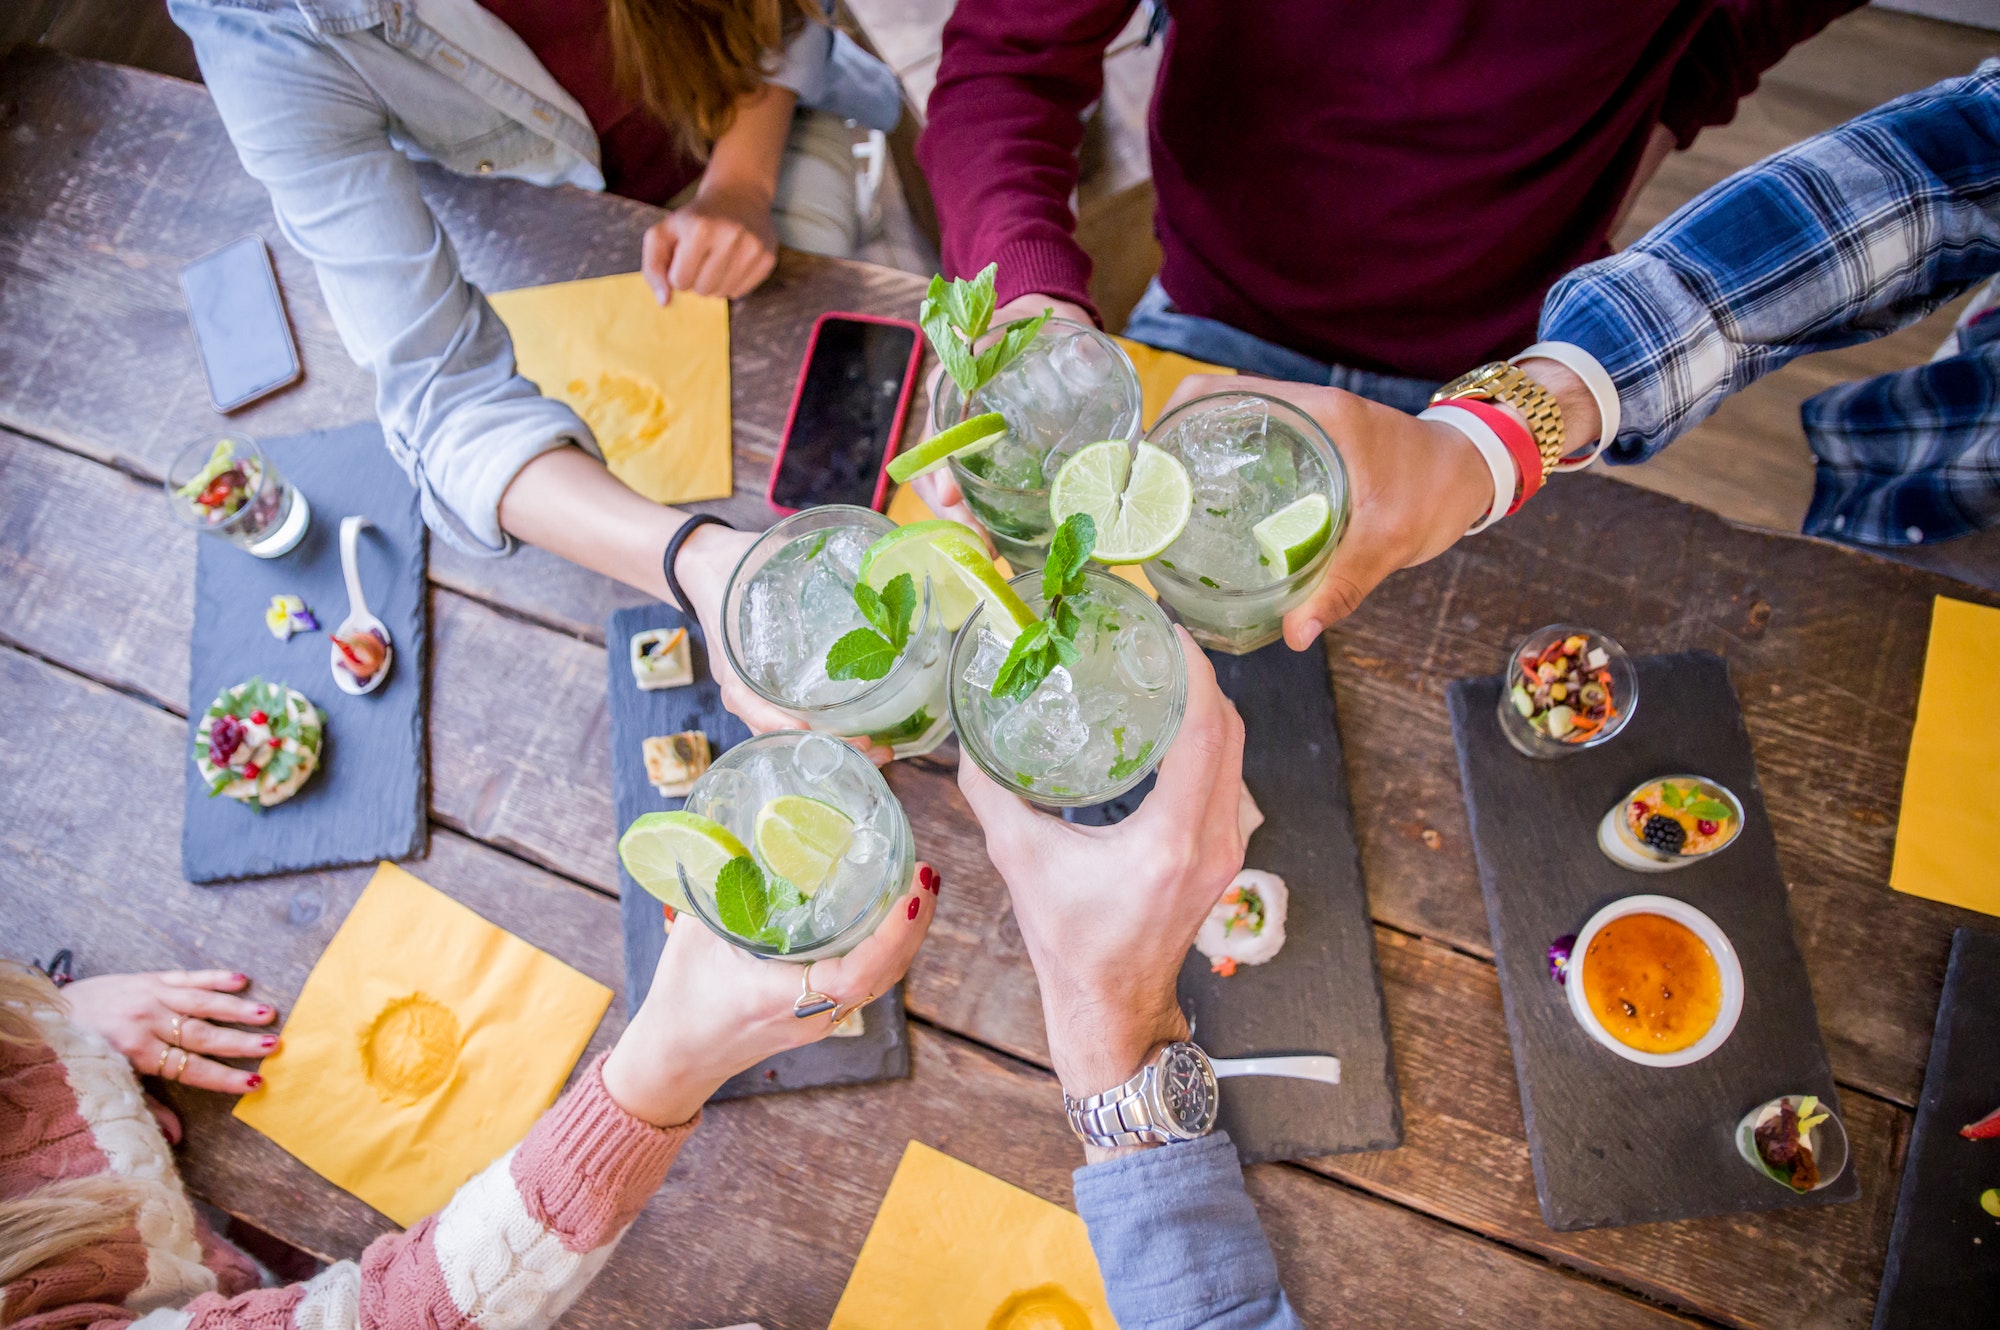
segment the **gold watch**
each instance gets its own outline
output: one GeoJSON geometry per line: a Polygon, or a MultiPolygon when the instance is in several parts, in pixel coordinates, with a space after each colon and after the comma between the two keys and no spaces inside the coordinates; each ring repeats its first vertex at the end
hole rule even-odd
{"type": "Polygon", "coordinates": [[[1496,360],[1480,366],[1446,383],[1431,396],[1431,405],[1465,397],[1503,402],[1522,413],[1535,440],[1541,460],[1544,480],[1564,455],[1564,431],[1561,407],[1553,395],[1514,364],[1496,360]]]}

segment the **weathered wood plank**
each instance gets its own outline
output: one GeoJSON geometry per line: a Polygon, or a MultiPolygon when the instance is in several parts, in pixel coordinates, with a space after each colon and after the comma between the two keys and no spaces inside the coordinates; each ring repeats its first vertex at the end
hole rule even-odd
{"type": "MultiPolygon", "coordinates": [[[[1785,1325],[1808,1295],[1840,1324],[1865,1322],[1882,1256],[1895,1154],[1903,1115],[1851,1091],[1849,1113],[1867,1200],[1813,1224],[1779,1216],[1704,1225],[1655,1225],[1608,1234],[1553,1234],[1539,1223],[1494,970],[1489,965],[1395,931],[1377,929],[1399,1069],[1414,1080],[1403,1091],[1410,1143],[1396,1152],[1323,1161],[1316,1166],[1350,1183],[1567,1264],[1632,1283],[1655,1297],[1744,1325],[1785,1325]],[[1769,1272],[1801,1261],[1829,1273],[1804,1290],[1769,1272]]],[[[613,817],[602,771],[604,662],[600,649],[440,590],[434,597],[433,810],[448,825],[536,860],[608,893],[617,891],[613,817]]],[[[0,437],[0,593],[43,589],[0,604],[0,621],[22,646],[90,674],[173,703],[185,694],[182,651],[120,653],[130,639],[179,643],[189,630],[189,606],[171,591],[187,581],[193,536],[175,528],[144,485],[40,443],[0,437]],[[83,516],[116,509],[127,515],[110,533],[95,532],[83,516]]],[[[920,851],[943,872],[946,886],[930,941],[912,971],[908,1001],[918,1015],[1039,1064],[1048,1062],[1035,979],[976,823],[947,775],[907,762],[888,773],[917,830],[920,851]]],[[[1431,852],[1416,832],[1408,836],[1433,872],[1455,843],[1431,852]]],[[[1398,845],[1405,839],[1379,807],[1375,818],[1398,845]]]]}
{"type": "MultiPolygon", "coordinates": [[[[1076,1150],[1056,1110],[1051,1076],[919,1028],[916,1079],[861,1090],[766,1097],[713,1108],[672,1178],[566,1324],[656,1327],[664,1316],[710,1325],[752,1315],[771,1328],[825,1324],[906,1140],[917,1138],[1065,1204],[1076,1150]]],[[[287,1005],[367,880],[361,869],[198,889],[178,880],[178,788],[185,726],[174,716],[13,651],[0,651],[0,682],[18,724],[61,739],[70,758],[53,772],[29,745],[0,748],[0,784],[17,816],[0,833],[0,898],[10,954],[31,955],[75,945],[85,972],[163,965],[240,965],[255,973],[257,996],[287,1005]]],[[[1347,1325],[1393,1327],[1414,1311],[1430,1324],[1447,1310],[1473,1324],[1514,1325],[1554,1309],[1589,1325],[1668,1326],[1674,1319],[1604,1287],[1584,1283],[1397,1207],[1281,1168],[1256,1177],[1292,1294],[1315,1322],[1340,1308],[1347,1325]],[[1435,1263],[1437,1276],[1410,1287],[1412,1263],[1435,1263]]],[[[190,1128],[184,1163],[192,1186],[258,1225],[327,1257],[351,1256],[389,1225],[375,1212],[318,1181],[298,1162],[231,1118],[220,1097],[177,1089],[173,1096],[190,1128]]],[[[447,832],[417,872],[488,917],[619,989],[616,909],[609,901],[447,832]]],[[[623,1006],[615,1001],[595,1044],[615,1036],[623,1006]]]]}

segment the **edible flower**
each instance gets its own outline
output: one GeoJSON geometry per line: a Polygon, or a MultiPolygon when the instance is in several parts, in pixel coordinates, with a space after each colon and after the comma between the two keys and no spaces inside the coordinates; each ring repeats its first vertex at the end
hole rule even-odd
{"type": "Polygon", "coordinates": [[[272,635],[282,642],[299,632],[316,631],[320,626],[312,613],[298,596],[280,594],[273,596],[265,612],[265,623],[272,635]]]}
{"type": "Polygon", "coordinates": [[[1547,948],[1547,961],[1550,977],[1560,985],[1566,985],[1567,976],[1571,965],[1572,952],[1577,939],[1577,934],[1566,934],[1552,941],[1547,948]]]}

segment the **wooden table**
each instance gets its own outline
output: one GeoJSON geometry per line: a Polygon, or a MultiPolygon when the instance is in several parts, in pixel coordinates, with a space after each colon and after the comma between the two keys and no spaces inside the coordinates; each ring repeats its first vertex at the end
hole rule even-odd
{"type": "MultiPolygon", "coordinates": [[[[1974,917],[1889,891],[1886,879],[1932,596],[1979,594],[1929,573],[1812,542],[1751,534],[1660,496],[1589,475],[1565,480],[1516,519],[1387,585],[1327,638],[1404,1102],[1407,1142],[1399,1150],[1252,1168],[1248,1177],[1293,1300],[1312,1325],[1867,1326],[1952,927],[1974,917]],[[1854,1206],[1562,1235],[1541,1225],[1444,705],[1448,679],[1493,670],[1513,635],[1556,618],[1599,623],[1637,652],[1706,647],[1729,659],[1758,759],[1864,1191],[1854,1206]]],[[[264,192],[243,174],[200,87],[23,49],[0,64],[0,715],[0,950],[19,959],[74,945],[85,971],[228,964],[254,973],[260,998],[288,1004],[368,877],[364,868],[199,889],[181,880],[178,857],[194,537],[170,521],[156,483],[173,449],[219,424],[207,405],[175,278],[182,263],[248,230],[270,239],[307,369],[304,382],[239,417],[252,434],[280,435],[369,417],[373,385],[340,349],[310,271],[276,235],[264,192]]],[[[1065,1205],[1079,1154],[1058,1112],[1032,972],[975,825],[944,771],[906,762],[889,773],[946,885],[935,928],[908,981],[916,1073],[905,1083],[762,1098],[718,1107],[568,1324],[598,1326],[824,1326],[906,1141],[917,1138],[1065,1205]]],[[[606,611],[636,594],[534,552],[480,562],[433,543],[432,851],[413,871],[500,924],[621,989],[601,633],[606,611]]],[[[653,211],[615,198],[425,173],[425,183],[471,276],[488,290],[628,270],[653,211]]],[[[738,497],[715,507],[752,521],[812,316],[827,308],[910,315],[921,283],[896,272],[791,255],[732,316],[738,497]]],[[[353,1256],[389,1223],[229,1117],[219,1097],[175,1090],[189,1129],[182,1167],[194,1191],[252,1223],[327,1257],[353,1256]]],[[[621,1001],[594,1044],[616,1036],[621,1001]]]]}

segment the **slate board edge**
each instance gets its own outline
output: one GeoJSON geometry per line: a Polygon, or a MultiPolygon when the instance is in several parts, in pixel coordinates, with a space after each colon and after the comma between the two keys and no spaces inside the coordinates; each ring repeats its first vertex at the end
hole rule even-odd
{"type": "MultiPolygon", "coordinates": [[[[1544,1169],[1543,1151],[1524,1060],[1514,1055],[1517,1085],[1530,1151],[1538,1204],[1544,1223],[1554,1231],[1565,1232],[1731,1214],[1814,1208],[1850,1203],[1861,1198],[1858,1174],[1852,1169],[1833,1184],[1818,1191],[1802,1194],[1775,1187],[1756,1192],[1751,1202],[1721,1206],[1693,1205],[1614,1219],[1569,1219],[1552,1212],[1549,1185],[1544,1169]]],[[[1511,1052],[1523,1029],[1507,967],[1499,961],[1503,938],[1498,890],[1498,874],[1481,849],[1478,808],[1470,796],[1472,782],[1468,748],[1457,739],[1461,724],[1469,729],[1486,709],[1471,705],[1473,691],[1502,681],[1501,675],[1453,680],[1447,687],[1448,712],[1452,720],[1464,800],[1491,934],[1511,1052]]],[[[1700,661],[1719,667],[1734,693],[1725,658],[1711,651],[1653,653],[1651,659],[1700,661]]],[[[1805,971],[1787,891],[1783,897],[1789,923],[1783,941],[1803,976],[1805,971]]],[[[1764,804],[1760,777],[1747,788],[1746,811],[1753,807],[1769,826],[1768,810],[1764,804]]],[[[1815,1042],[1837,1113],[1842,1111],[1821,1035],[1815,1042]]],[[[1755,760],[1739,705],[1734,714],[1734,731],[1755,760]]],[[[1808,975],[1804,998],[1813,1013],[1815,1033],[1819,1031],[1816,1000],[1812,997],[1808,975]]]]}

